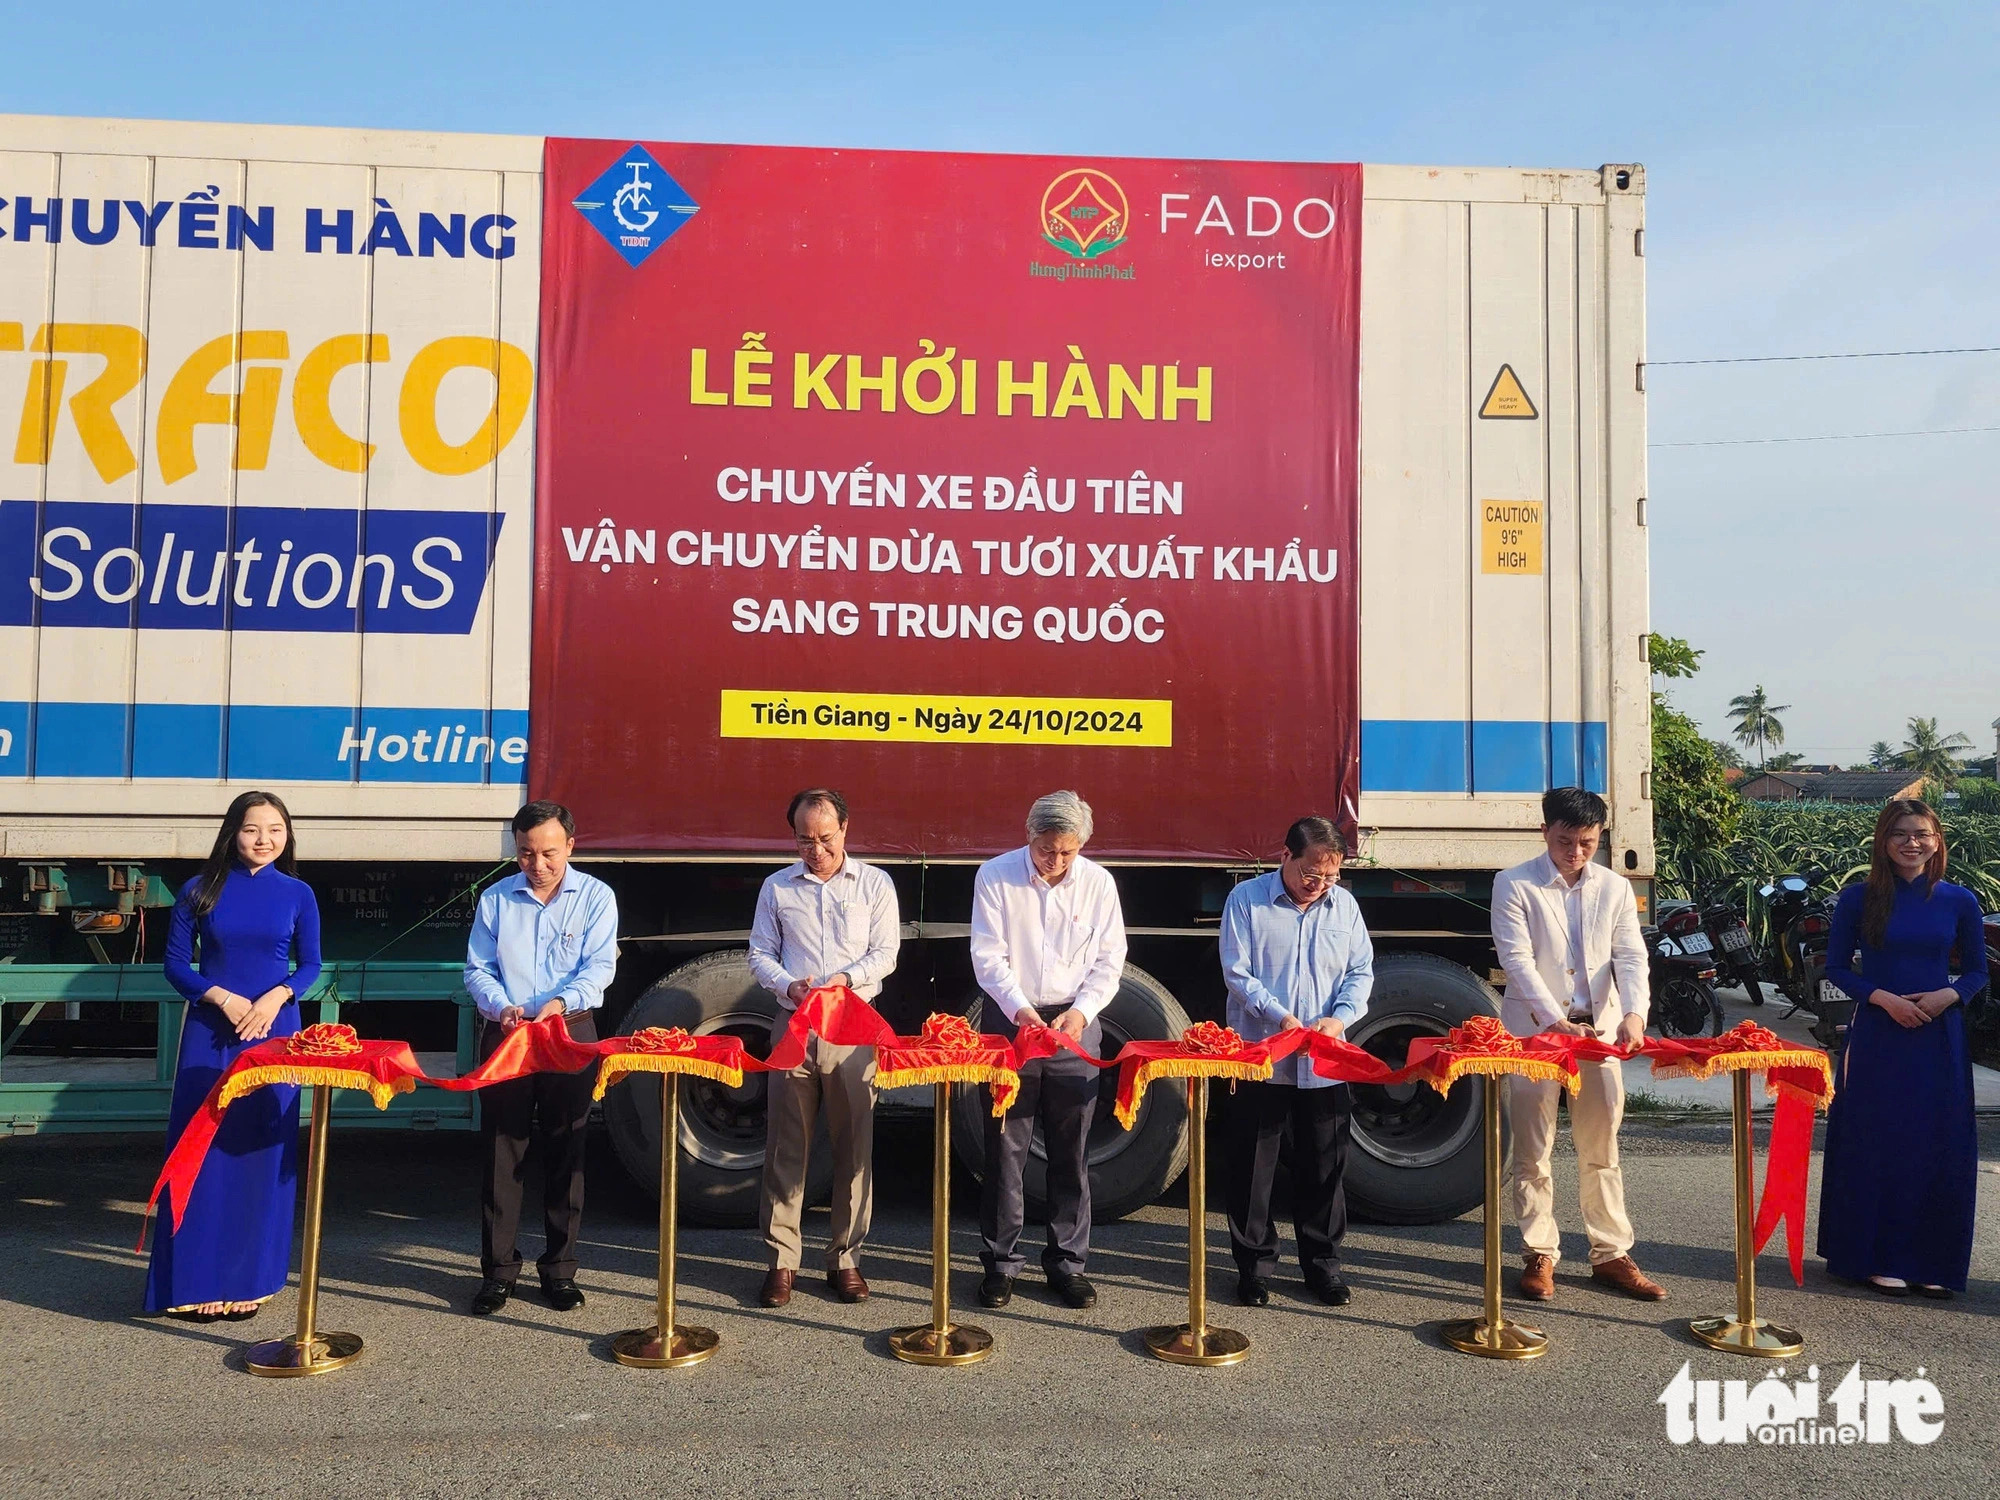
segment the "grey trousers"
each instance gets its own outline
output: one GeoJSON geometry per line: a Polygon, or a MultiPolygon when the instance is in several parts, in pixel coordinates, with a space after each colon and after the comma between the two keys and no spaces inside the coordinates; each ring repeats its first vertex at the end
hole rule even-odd
{"type": "MultiPolygon", "coordinates": [[[[872,1218],[872,1132],[876,1059],[873,1047],[836,1047],[814,1035],[799,1069],[768,1075],[766,1157],[763,1174],[762,1229],[772,1269],[799,1270],[804,1252],[801,1229],[810,1148],[821,1103],[826,1107],[834,1170],[827,1270],[856,1269],[872,1218]]],[[[793,1014],[781,1009],[772,1041],[781,1037],[793,1014]]]]}
{"type": "MultiPolygon", "coordinates": [[[[1023,1174],[1037,1121],[1042,1125],[1048,1164],[1049,1215],[1042,1264],[1049,1275],[1071,1275],[1083,1272],[1089,1252],[1091,1205],[1086,1146],[1099,1090],[1100,1070],[1072,1054],[1058,1053],[1053,1057],[1028,1063],[1021,1070],[1020,1092],[1004,1118],[985,1117],[985,1175],[981,1204],[982,1260],[988,1272],[1017,1276],[1026,1262],[1017,1249],[1024,1222],[1023,1174]]],[[[1016,1027],[989,998],[985,1001],[981,1030],[1010,1036],[1016,1027]]],[[[1081,1039],[1086,1050],[1096,1052],[1101,1040],[1100,1028],[1094,1022],[1081,1039]]]]}

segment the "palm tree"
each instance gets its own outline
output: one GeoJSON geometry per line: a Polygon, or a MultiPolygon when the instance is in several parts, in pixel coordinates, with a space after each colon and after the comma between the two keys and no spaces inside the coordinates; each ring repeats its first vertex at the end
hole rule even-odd
{"type": "Polygon", "coordinates": [[[1878,740],[1871,745],[1868,756],[1868,764],[1873,770],[1883,771],[1897,769],[1900,764],[1900,754],[1886,741],[1878,740]]]}
{"type": "Polygon", "coordinates": [[[1788,710],[1792,706],[1772,704],[1765,689],[1759,683],[1751,694],[1735,696],[1730,702],[1728,711],[1735,725],[1734,738],[1747,747],[1754,744],[1757,750],[1760,770],[1764,767],[1767,745],[1783,745],[1785,730],[1777,714],[1788,710]]]}
{"type": "Polygon", "coordinates": [[[1927,719],[1912,717],[1907,723],[1907,736],[1900,762],[1912,775],[1926,781],[1948,784],[1962,773],[1957,752],[1971,748],[1972,743],[1964,734],[1956,732],[1939,737],[1936,718],[1927,719]]]}

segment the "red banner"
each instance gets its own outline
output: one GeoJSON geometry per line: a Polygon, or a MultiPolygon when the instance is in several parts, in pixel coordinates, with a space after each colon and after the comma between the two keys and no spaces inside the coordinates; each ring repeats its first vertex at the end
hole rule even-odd
{"type": "Polygon", "coordinates": [[[1030,800],[1072,785],[1096,806],[1098,854],[1236,859],[1268,854],[1291,819],[1308,810],[1353,819],[1358,757],[1356,487],[1360,168],[1349,166],[983,156],[549,140],[546,154],[532,787],[574,807],[591,848],[785,851],[785,800],[808,783],[840,786],[856,810],[858,847],[894,854],[985,855],[1016,845],[1030,800]],[[977,788],[977,795],[911,795],[931,787],[977,788]]]}

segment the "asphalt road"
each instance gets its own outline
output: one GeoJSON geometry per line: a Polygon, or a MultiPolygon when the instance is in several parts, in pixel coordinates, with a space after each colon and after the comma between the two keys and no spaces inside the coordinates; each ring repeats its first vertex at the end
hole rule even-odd
{"type": "MultiPolygon", "coordinates": [[[[476,1284],[477,1141],[348,1131],[333,1142],[321,1327],[361,1332],[369,1348],[355,1367],[310,1381],[263,1381],[242,1373],[236,1350],[245,1337],[286,1332],[295,1309],[289,1292],[247,1326],[136,1318],[144,1265],[131,1249],[160,1145],[150,1137],[72,1136],[0,1141],[0,1494],[195,1496],[961,1495],[965,1496],[1338,1495],[1989,1495],[1999,1466],[2000,1308],[2000,1125],[1984,1127],[1980,1226],[1970,1295],[1955,1302],[1892,1301],[1833,1282],[1810,1260],[1804,1290],[1793,1288],[1775,1248],[1761,1260],[1763,1312],[1803,1329],[1827,1391],[1856,1359],[1873,1379],[1928,1373],[1944,1397],[1943,1433],[1934,1443],[1795,1448],[1673,1446],[1657,1398],[1685,1361],[1698,1378],[1761,1379],[1767,1367],[1693,1344],[1681,1320],[1733,1308],[1726,1126],[1627,1124],[1627,1194],[1642,1236],[1636,1258],[1670,1288],[1665,1304],[1629,1303],[1588,1285],[1580,1234],[1566,1240],[1556,1303],[1533,1314],[1554,1343],[1546,1358],[1518,1365],[1468,1358],[1438,1343],[1437,1322],[1477,1310],[1481,1230],[1478,1216],[1418,1230],[1359,1226],[1349,1239],[1354,1304],[1330,1311],[1285,1279],[1268,1309],[1236,1308],[1221,1216],[1209,1215],[1214,1319],[1251,1335],[1250,1361],[1222,1371],[1169,1367],[1145,1356],[1138,1329],[1185,1318],[1185,1209],[1170,1202],[1098,1231],[1091,1270],[1102,1297],[1092,1313],[1065,1311],[1030,1276],[1007,1311],[968,1310],[1000,1346],[986,1365],[935,1371],[894,1361],[884,1331],[928,1318],[928,1131],[904,1121],[879,1132],[877,1231],[866,1267],[876,1295],[857,1307],[838,1305],[811,1279],[782,1314],[754,1306],[763,1263],[755,1233],[691,1229],[682,1236],[683,1318],[719,1329],[724,1349],[706,1365],[683,1371],[629,1371],[608,1359],[610,1334],[652,1320],[653,1212],[597,1142],[585,1251],[586,1308],[559,1317],[530,1293],[488,1321],[461,1311],[476,1284]]],[[[955,1216],[956,1295],[970,1303],[976,1245],[969,1183],[960,1182],[955,1216]]],[[[1564,1146],[1559,1202],[1574,1205],[1574,1168],[1564,1146]]]]}

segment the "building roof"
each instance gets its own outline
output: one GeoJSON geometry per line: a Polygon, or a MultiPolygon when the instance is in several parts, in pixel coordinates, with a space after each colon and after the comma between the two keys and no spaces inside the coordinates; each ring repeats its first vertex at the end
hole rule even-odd
{"type": "MultiPolygon", "coordinates": [[[[1775,771],[1762,773],[1743,783],[1741,789],[1746,796],[1758,797],[1760,782],[1774,782],[1790,788],[1801,798],[1858,803],[1882,803],[1894,798],[1921,794],[1922,780],[1902,771],[1862,771],[1816,772],[1775,771]]],[[[1766,788],[1764,794],[1768,796],[1773,789],[1766,788]]]]}

